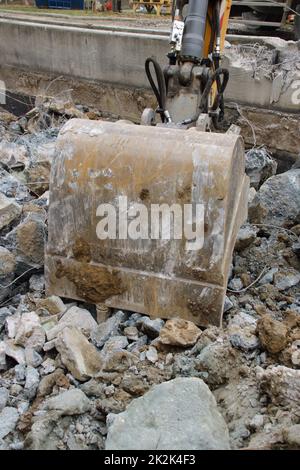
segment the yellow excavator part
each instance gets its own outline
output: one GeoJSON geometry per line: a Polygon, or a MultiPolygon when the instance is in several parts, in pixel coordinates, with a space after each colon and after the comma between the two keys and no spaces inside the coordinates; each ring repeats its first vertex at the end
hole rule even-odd
{"type": "MultiPolygon", "coordinates": [[[[201,326],[220,325],[232,253],[238,229],[246,218],[249,182],[245,172],[243,140],[235,134],[202,133],[195,128],[182,130],[163,127],[139,126],[123,122],[116,123],[75,119],[70,121],[62,128],[57,141],[56,157],[52,170],[50,186],[49,237],[46,252],[46,277],[48,293],[89,302],[146,314],[152,317],[170,318],[176,316],[192,321],[201,326]],[[198,220],[203,229],[203,245],[192,250],[184,233],[182,239],[144,238],[136,239],[120,237],[99,239],[99,206],[106,204],[118,211],[120,197],[128,199],[128,219],[132,205],[140,202],[150,215],[153,205],[176,205],[184,212],[186,205],[203,208],[203,220],[198,220]]],[[[150,227],[156,233],[162,233],[161,219],[158,226],[150,227]]]]}

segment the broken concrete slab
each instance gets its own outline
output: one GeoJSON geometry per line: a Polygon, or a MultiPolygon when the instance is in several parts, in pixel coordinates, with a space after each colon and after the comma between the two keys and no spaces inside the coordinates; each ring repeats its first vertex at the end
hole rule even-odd
{"type": "Polygon", "coordinates": [[[125,412],[115,415],[108,415],[108,433],[106,443],[106,450],[122,450],[135,449],[152,450],[167,449],[204,450],[229,449],[229,441],[227,425],[218,410],[215,399],[207,386],[201,379],[193,378],[178,378],[154,387],[142,397],[134,400],[130,403],[125,412]]]}
{"type": "Polygon", "coordinates": [[[295,225],[300,222],[300,169],[294,169],[270,178],[261,186],[249,208],[249,218],[252,223],[258,223],[271,224],[279,226],[287,227],[295,225]]]}
{"type": "Polygon", "coordinates": [[[179,318],[173,318],[175,319],[168,320],[160,331],[159,340],[162,344],[176,346],[180,346],[184,347],[193,346],[197,341],[201,335],[202,331],[192,322],[179,318]]]}
{"type": "Polygon", "coordinates": [[[99,326],[88,310],[75,306],[73,306],[65,313],[59,321],[54,327],[47,331],[47,337],[48,341],[50,341],[57,337],[60,332],[67,326],[73,326],[77,328],[81,331],[88,337],[90,337],[91,333],[99,326]]]}
{"type": "Polygon", "coordinates": [[[58,412],[62,415],[77,415],[85,413],[89,411],[91,407],[91,402],[83,392],[79,389],[73,389],[61,393],[55,396],[48,399],[45,404],[45,409],[49,410],[53,410],[58,412]]]}
{"type": "Polygon", "coordinates": [[[62,362],[77,380],[84,381],[95,376],[101,369],[103,362],[101,355],[78,328],[67,326],[61,332],[56,340],[56,347],[60,354],[62,362]]]}
{"type": "Polygon", "coordinates": [[[270,177],[276,174],[277,163],[265,148],[254,148],[246,152],[246,173],[249,177],[251,186],[258,190],[261,185],[270,177]]]}

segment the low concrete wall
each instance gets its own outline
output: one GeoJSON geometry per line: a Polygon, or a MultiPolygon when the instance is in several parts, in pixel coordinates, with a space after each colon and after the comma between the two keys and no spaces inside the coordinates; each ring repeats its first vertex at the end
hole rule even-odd
{"type": "MultiPolygon", "coordinates": [[[[135,89],[150,89],[144,70],[145,59],[150,56],[155,56],[161,64],[165,64],[169,46],[166,32],[145,33],[140,29],[130,31],[103,30],[52,24],[41,24],[37,22],[0,18],[0,40],[1,68],[10,67],[31,72],[48,74],[53,77],[62,75],[74,79],[92,80],[96,83],[135,89]]],[[[293,86],[299,84],[299,71],[278,73],[275,78],[265,73],[254,74],[249,68],[240,65],[233,59],[231,51],[225,52],[224,66],[228,66],[231,76],[226,95],[226,100],[252,106],[288,112],[299,113],[300,107],[297,101],[293,100],[293,96],[297,96],[293,86]]],[[[281,52],[294,47],[295,55],[300,47],[294,43],[264,38],[251,38],[228,36],[228,40],[232,43],[260,42],[281,52]]]]}
{"type": "Polygon", "coordinates": [[[145,75],[144,68],[145,59],[152,55],[163,59],[168,50],[168,42],[165,36],[111,31],[105,30],[101,31],[83,28],[59,26],[0,19],[0,49],[2,66],[7,65],[39,72],[48,72],[52,74],[63,75],[115,84],[120,84],[135,87],[144,87],[148,86],[145,75]]]}

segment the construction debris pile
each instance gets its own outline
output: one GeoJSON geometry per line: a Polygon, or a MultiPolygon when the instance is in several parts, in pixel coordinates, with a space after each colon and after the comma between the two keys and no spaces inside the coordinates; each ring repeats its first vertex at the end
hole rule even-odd
{"type": "Polygon", "coordinates": [[[138,448],[159,449],[300,448],[300,169],[297,163],[285,173],[276,174],[276,163],[265,148],[254,148],[247,153],[247,171],[251,179],[249,207],[249,222],[240,230],[236,244],[225,307],[223,328],[212,327],[202,330],[193,323],[177,318],[175,310],[173,320],[151,319],[134,312],[116,311],[104,322],[98,322],[95,306],[46,295],[43,271],[44,246],[46,238],[49,176],[57,132],[67,118],[83,116],[98,119],[97,112],[52,100],[42,103],[20,119],[3,111],[0,117],[0,449],[127,449],[138,448]]]}

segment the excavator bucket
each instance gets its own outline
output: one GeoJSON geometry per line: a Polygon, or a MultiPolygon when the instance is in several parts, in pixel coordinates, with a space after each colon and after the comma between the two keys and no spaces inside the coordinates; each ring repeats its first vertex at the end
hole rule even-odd
{"type": "Polygon", "coordinates": [[[184,130],[162,127],[140,126],[123,122],[116,123],[75,119],[69,121],[60,132],[57,142],[56,158],[53,165],[50,186],[49,236],[46,252],[46,276],[48,293],[145,314],[151,317],[171,318],[177,316],[203,326],[221,324],[228,274],[237,233],[247,214],[249,178],[245,175],[243,139],[233,134],[202,133],[195,128],[184,130]]]}

